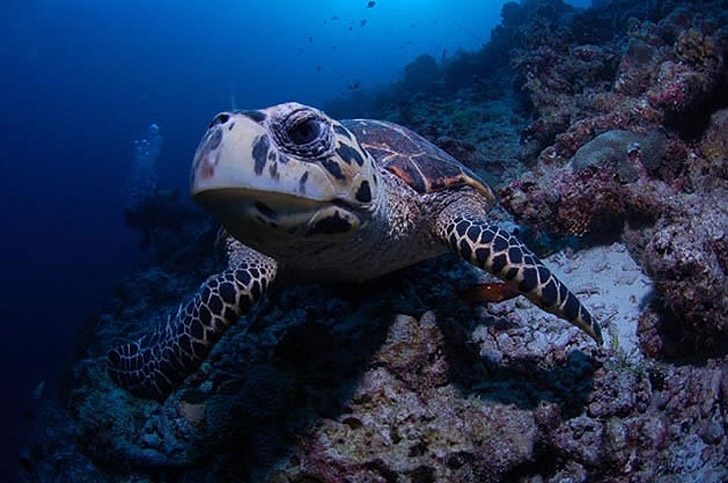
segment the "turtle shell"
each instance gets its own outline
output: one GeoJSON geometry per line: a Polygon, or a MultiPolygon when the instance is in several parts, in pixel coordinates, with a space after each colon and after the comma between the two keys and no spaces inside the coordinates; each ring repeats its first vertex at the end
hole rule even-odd
{"type": "Polygon", "coordinates": [[[342,124],[354,134],[363,148],[371,154],[379,165],[394,174],[419,193],[429,193],[464,186],[469,186],[484,194],[490,201],[492,205],[495,201],[495,196],[487,184],[455,158],[416,133],[402,126],[384,121],[360,119],[342,121],[342,124]]]}

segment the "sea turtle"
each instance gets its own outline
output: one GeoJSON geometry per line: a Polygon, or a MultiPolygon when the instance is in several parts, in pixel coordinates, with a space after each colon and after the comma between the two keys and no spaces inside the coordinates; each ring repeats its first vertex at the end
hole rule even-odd
{"type": "Polygon", "coordinates": [[[319,110],[296,103],[286,103],[259,110],[220,113],[212,120],[195,154],[191,176],[192,198],[213,213],[230,236],[226,238],[227,269],[207,279],[191,299],[181,304],[176,312],[148,335],[108,352],[107,370],[113,381],[138,397],[163,401],[187,376],[196,370],[225,331],[262,296],[275,280],[330,282],[364,282],[451,250],[466,261],[501,278],[540,307],[570,322],[601,343],[600,327],[581,303],[520,240],[489,221],[484,213],[496,203],[492,189],[458,161],[411,130],[389,122],[363,119],[335,121],[319,110]]]}

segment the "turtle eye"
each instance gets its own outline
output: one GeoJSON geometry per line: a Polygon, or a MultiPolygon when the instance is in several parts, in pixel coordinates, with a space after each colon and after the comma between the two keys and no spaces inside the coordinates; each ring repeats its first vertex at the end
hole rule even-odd
{"type": "Polygon", "coordinates": [[[305,158],[316,158],[324,156],[334,149],[334,136],[332,124],[324,115],[312,109],[297,109],[281,118],[274,118],[270,124],[274,136],[279,146],[290,153],[305,158]]]}
{"type": "Polygon", "coordinates": [[[288,129],[288,136],[291,142],[300,146],[309,144],[315,140],[321,135],[322,127],[320,122],[316,119],[307,119],[294,125],[288,129]]]}

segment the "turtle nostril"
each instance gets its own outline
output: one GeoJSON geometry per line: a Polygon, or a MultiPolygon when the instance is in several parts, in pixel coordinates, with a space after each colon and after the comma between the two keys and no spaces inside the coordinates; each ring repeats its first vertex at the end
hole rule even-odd
{"type": "Polygon", "coordinates": [[[227,113],[220,113],[212,120],[209,126],[210,128],[216,125],[219,125],[227,123],[231,116],[227,113]]]}

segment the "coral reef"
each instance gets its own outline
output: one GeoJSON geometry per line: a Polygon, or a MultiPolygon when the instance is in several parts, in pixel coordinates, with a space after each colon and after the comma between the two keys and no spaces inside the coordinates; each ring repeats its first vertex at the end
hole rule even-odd
{"type": "Polygon", "coordinates": [[[582,47],[570,44],[567,51],[535,46],[518,54],[515,63],[538,117],[523,133],[524,157],[533,164],[532,170],[500,189],[503,205],[521,221],[549,233],[586,236],[587,241],[624,238],[656,283],[662,310],[674,316],[678,329],[667,331],[685,343],[682,353],[710,350],[728,339],[728,310],[721,294],[725,292],[726,274],[721,263],[725,197],[725,154],[721,131],[724,115],[719,109],[727,103],[725,58],[726,47],[725,12],[678,4],[664,5],[656,22],[633,20],[625,25],[626,49],[621,55],[613,41],[592,48],[605,63],[604,53],[617,55],[618,67],[600,78],[584,68],[584,60],[575,54],[582,47]],[[579,72],[587,87],[580,87],[569,76],[571,70],[579,72]],[[546,55],[547,60],[539,62],[539,54],[546,55]]]}

